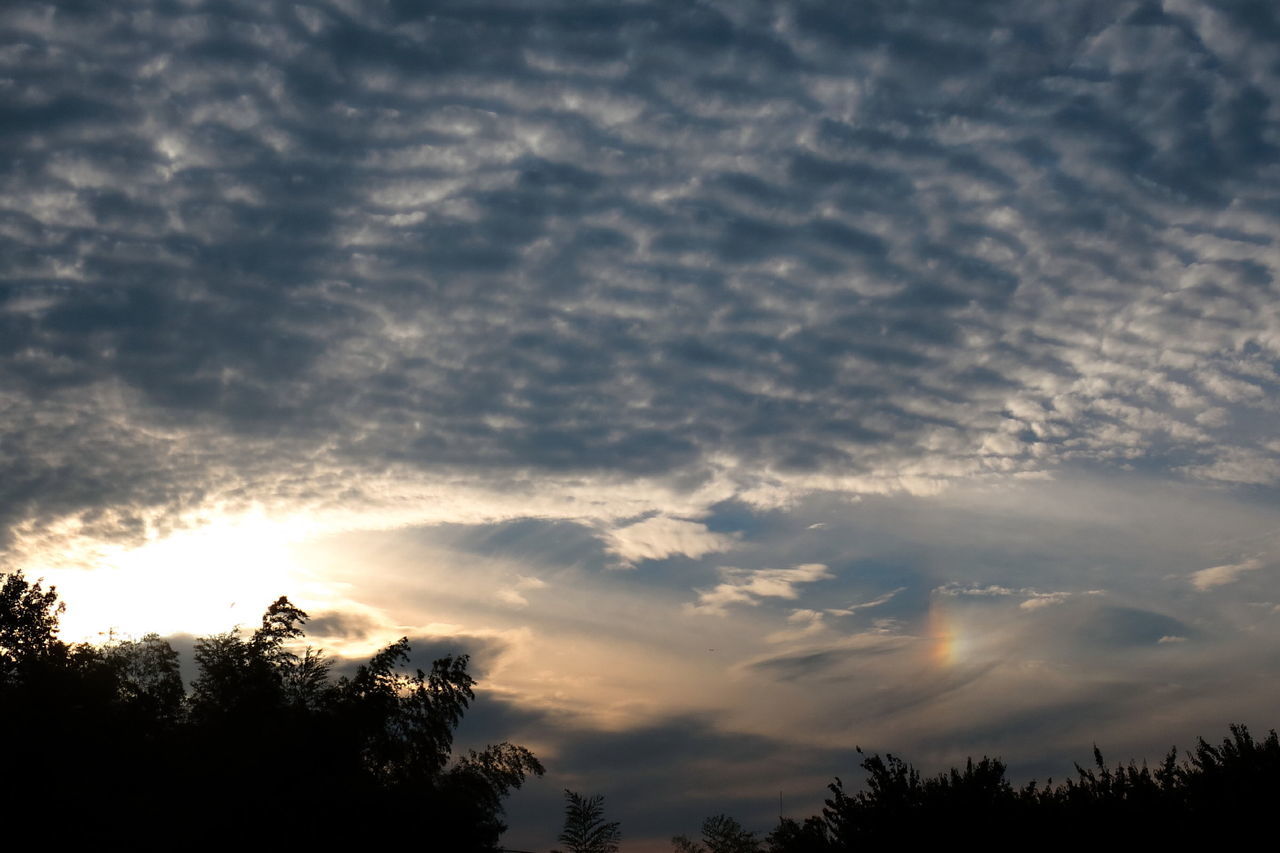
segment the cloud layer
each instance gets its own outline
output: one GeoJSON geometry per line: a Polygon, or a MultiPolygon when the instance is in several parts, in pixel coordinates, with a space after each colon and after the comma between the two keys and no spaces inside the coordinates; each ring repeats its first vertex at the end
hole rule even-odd
{"type": "Polygon", "coordinates": [[[525,477],[716,482],[760,502],[814,490],[929,489],[958,477],[1102,464],[1221,482],[1273,483],[1280,467],[1269,433],[1279,340],[1274,286],[1275,82],[1268,12],[1219,3],[996,3],[962,11],[947,3],[823,3],[449,4],[137,4],[106,6],[9,4],[0,20],[6,83],[0,333],[6,415],[4,493],[8,524],[116,512],[102,530],[126,530],[178,508],[239,495],[373,500],[365,476],[391,471],[399,483],[459,474],[496,492],[525,477]]]}

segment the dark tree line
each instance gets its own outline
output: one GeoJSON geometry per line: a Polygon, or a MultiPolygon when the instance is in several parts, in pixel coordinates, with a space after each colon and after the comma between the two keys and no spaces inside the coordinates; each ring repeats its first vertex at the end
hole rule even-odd
{"type": "Polygon", "coordinates": [[[268,608],[259,627],[246,637],[235,631],[198,639],[195,649],[196,677],[188,689],[180,677],[177,653],[157,635],[99,646],[63,643],[56,634],[61,606],[54,591],[10,573],[0,589],[0,808],[29,828],[43,825],[63,839],[69,835],[172,848],[221,840],[259,846],[407,843],[427,850],[496,851],[505,795],[544,769],[529,749],[506,742],[454,757],[453,734],[475,695],[466,655],[437,659],[429,672],[407,670],[409,644],[404,638],[380,651],[348,677],[332,678],[329,659],[310,647],[300,648],[307,615],[282,597],[268,608]]]}
{"type": "MultiPolygon", "coordinates": [[[[1076,775],[1058,784],[1014,786],[1006,777],[1006,764],[989,757],[928,777],[895,755],[864,754],[860,767],[867,773],[863,789],[850,794],[839,777],[832,782],[822,813],[800,821],[783,817],[767,835],[746,829],[730,815],[718,814],[703,821],[699,838],[672,837],[673,853],[839,853],[891,849],[946,849],[980,845],[1014,849],[1081,849],[1123,844],[1134,850],[1155,847],[1217,849],[1228,842],[1274,844],[1273,810],[1280,801],[1280,739],[1273,729],[1264,740],[1256,740],[1244,725],[1231,725],[1230,735],[1215,745],[1202,739],[1181,762],[1173,748],[1156,769],[1133,762],[1109,767],[1095,746],[1092,767],[1075,766],[1076,775]]],[[[584,826],[608,826],[615,837],[618,825],[604,823],[602,797],[585,798],[566,790],[565,853],[611,853],[616,848],[581,841],[584,826]]]]}
{"type": "Polygon", "coordinates": [[[973,843],[1065,849],[1100,843],[1167,846],[1214,845],[1245,839],[1260,831],[1265,839],[1274,836],[1273,810],[1280,801],[1280,741],[1275,730],[1259,741],[1242,725],[1231,725],[1229,736],[1216,745],[1202,739],[1181,762],[1174,748],[1155,769],[1132,762],[1109,767],[1096,746],[1092,767],[1075,766],[1075,776],[1057,784],[1012,786],[1002,760],[987,758],[929,777],[895,755],[864,755],[865,787],[851,794],[838,777],[830,786],[823,813],[801,821],[785,818],[763,839],[722,814],[705,820],[700,843],[678,836],[672,840],[676,853],[843,853],[906,845],[907,849],[973,843]]]}

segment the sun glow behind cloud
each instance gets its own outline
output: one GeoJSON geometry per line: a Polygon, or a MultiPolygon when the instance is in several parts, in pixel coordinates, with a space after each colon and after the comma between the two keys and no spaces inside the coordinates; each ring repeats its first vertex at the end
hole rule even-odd
{"type": "Polygon", "coordinates": [[[283,594],[305,607],[333,597],[295,558],[294,547],[317,533],[313,525],[299,520],[280,520],[254,514],[217,518],[203,525],[155,537],[138,546],[101,545],[78,567],[69,567],[63,559],[59,565],[30,565],[26,573],[56,586],[63,600],[71,603],[62,619],[63,637],[69,640],[100,640],[104,635],[139,636],[148,632],[197,635],[224,631],[238,624],[255,625],[264,607],[283,594]]]}

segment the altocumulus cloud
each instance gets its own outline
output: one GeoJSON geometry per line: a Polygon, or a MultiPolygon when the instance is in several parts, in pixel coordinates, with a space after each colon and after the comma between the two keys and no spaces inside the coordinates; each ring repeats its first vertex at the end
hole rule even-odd
{"type": "Polygon", "coordinates": [[[1180,478],[1272,483],[1280,469],[1268,436],[1275,386],[1274,116],[1270,18],[1256,5],[1205,3],[866,3],[855,10],[824,3],[448,4],[7,4],[3,16],[4,111],[2,355],[6,416],[3,501],[8,526],[76,520],[80,531],[126,533],[216,499],[377,502],[388,486],[459,478],[488,495],[529,482],[586,482],[602,517],[638,515],[673,493],[779,501],[811,490],[927,492],[957,478],[1093,464],[1153,467],[1180,478]]]}
{"type": "MultiPolygon", "coordinates": [[[[1107,685],[1138,682],[1180,703],[1165,720],[1171,727],[1214,718],[1223,682],[1264,661],[1274,614],[1275,491],[1280,461],[1274,430],[1280,337],[1277,13],[1269,4],[1203,0],[732,2],[25,2],[0,8],[0,540],[12,564],[71,553],[76,542],[131,544],[250,508],[319,519],[331,530],[401,529],[386,578],[468,568],[489,585],[464,608],[460,584],[386,598],[449,610],[461,636],[512,636],[492,676],[552,714],[557,691],[512,669],[537,639],[627,623],[610,641],[729,648],[722,698],[638,709],[614,698],[600,706],[658,736],[672,719],[769,736],[769,711],[812,722],[830,747],[853,728],[949,756],[992,735],[981,696],[1011,697],[1002,744],[1051,751],[1102,737],[1066,726],[1051,744],[1041,734],[1071,714],[1143,745],[1136,703],[1107,685]],[[844,706],[812,687],[814,679],[880,685],[844,706]],[[726,710],[735,700],[777,690],[753,712],[726,710]]],[[[671,646],[680,685],[707,683],[710,666],[671,646]]],[[[1251,687],[1240,708],[1266,705],[1251,687]]]]}

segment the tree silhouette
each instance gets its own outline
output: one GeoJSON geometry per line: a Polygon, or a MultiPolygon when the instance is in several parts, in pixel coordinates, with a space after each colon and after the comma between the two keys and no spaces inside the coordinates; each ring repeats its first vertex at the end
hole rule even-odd
{"type": "Polygon", "coordinates": [[[0,590],[0,730],[4,735],[0,798],[9,814],[42,815],[92,842],[174,846],[196,826],[204,843],[244,843],[246,827],[279,825],[292,844],[361,847],[411,844],[460,853],[497,851],[504,797],[544,768],[527,748],[503,742],[453,759],[453,733],[476,695],[466,655],[438,658],[429,671],[406,671],[410,648],[405,637],[380,651],[348,677],[332,680],[330,660],[303,643],[307,614],[282,597],[268,607],[258,628],[245,638],[238,629],[196,640],[196,676],[186,694],[173,647],[156,635],[95,646],[63,644],[56,635],[61,606],[55,594],[17,574],[6,576],[0,590]],[[323,816],[315,811],[318,801],[341,805],[323,816]],[[62,791],[93,791],[71,804],[62,791]],[[61,811],[75,807],[77,820],[69,825],[61,811]]]}
{"type": "Polygon", "coordinates": [[[723,814],[705,818],[701,828],[702,834],[701,843],[696,843],[683,836],[675,836],[672,840],[675,853],[761,853],[761,843],[754,833],[746,830],[733,818],[723,814]]]}
{"type": "MultiPolygon", "coordinates": [[[[822,817],[810,817],[802,824],[783,818],[768,839],[771,853],[829,853],[859,850],[882,844],[922,846],[954,844],[957,838],[978,837],[996,826],[1011,838],[1100,838],[1137,845],[1220,846],[1224,840],[1244,840],[1251,823],[1244,816],[1266,815],[1280,796],[1280,738],[1273,729],[1265,739],[1255,740],[1244,725],[1231,725],[1230,735],[1215,745],[1202,739],[1182,763],[1173,749],[1155,769],[1132,762],[1109,766],[1096,746],[1091,767],[1075,766],[1076,777],[1040,786],[1033,780],[1017,790],[1005,779],[1006,765],[998,759],[968,760],[962,770],[954,768],[932,777],[922,776],[912,765],[894,756],[866,755],[860,765],[867,774],[865,789],[851,794],[838,777],[830,786],[822,817]]],[[[682,849],[701,850],[696,844],[682,849]]]]}
{"type": "Polygon", "coordinates": [[[181,678],[178,654],[169,643],[151,632],[138,641],[128,640],[116,641],[102,649],[104,660],[114,671],[118,699],[125,707],[132,707],[137,715],[160,725],[173,725],[181,720],[185,712],[185,689],[181,678]]]}
{"type": "Polygon", "coordinates": [[[57,638],[59,617],[66,606],[57,600],[56,588],[43,589],[41,580],[30,584],[20,572],[6,575],[0,589],[0,680],[7,680],[16,676],[19,669],[29,662],[65,652],[65,647],[57,638]]]}
{"type": "Polygon", "coordinates": [[[617,853],[621,837],[619,822],[605,822],[603,806],[604,799],[602,795],[584,797],[575,792],[565,789],[566,806],[563,830],[557,839],[565,846],[565,853],[617,853]]]}
{"type": "MultiPolygon", "coordinates": [[[[413,824],[384,823],[362,828],[354,840],[362,844],[430,838],[441,848],[464,852],[494,850],[503,831],[502,800],[528,777],[545,771],[527,748],[503,742],[452,760],[453,733],[476,695],[466,655],[435,659],[429,672],[405,670],[411,646],[404,637],[376,653],[351,676],[331,682],[329,661],[313,648],[298,649],[307,615],[283,597],[269,607],[260,626],[246,641],[235,631],[199,640],[196,647],[197,674],[190,703],[192,718],[206,743],[205,792],[211,796],[247,773],[267,778],[284,766],[327,788],[343,791],[353,809],[415,816],[413,824]]],[[[282,797],[275,795],[249,805],[266,813],[276,813],[282,804],[304,809],[310,805],[304,788],[282,797]]]]}
{"type": "Polygon", "coordinates": [[[790,818],[780,817],[778,826],[766,837],[768,853],[826,853],[834,849],[826,823],[820,816],[809,816],[802,823],[790,818]]]}

